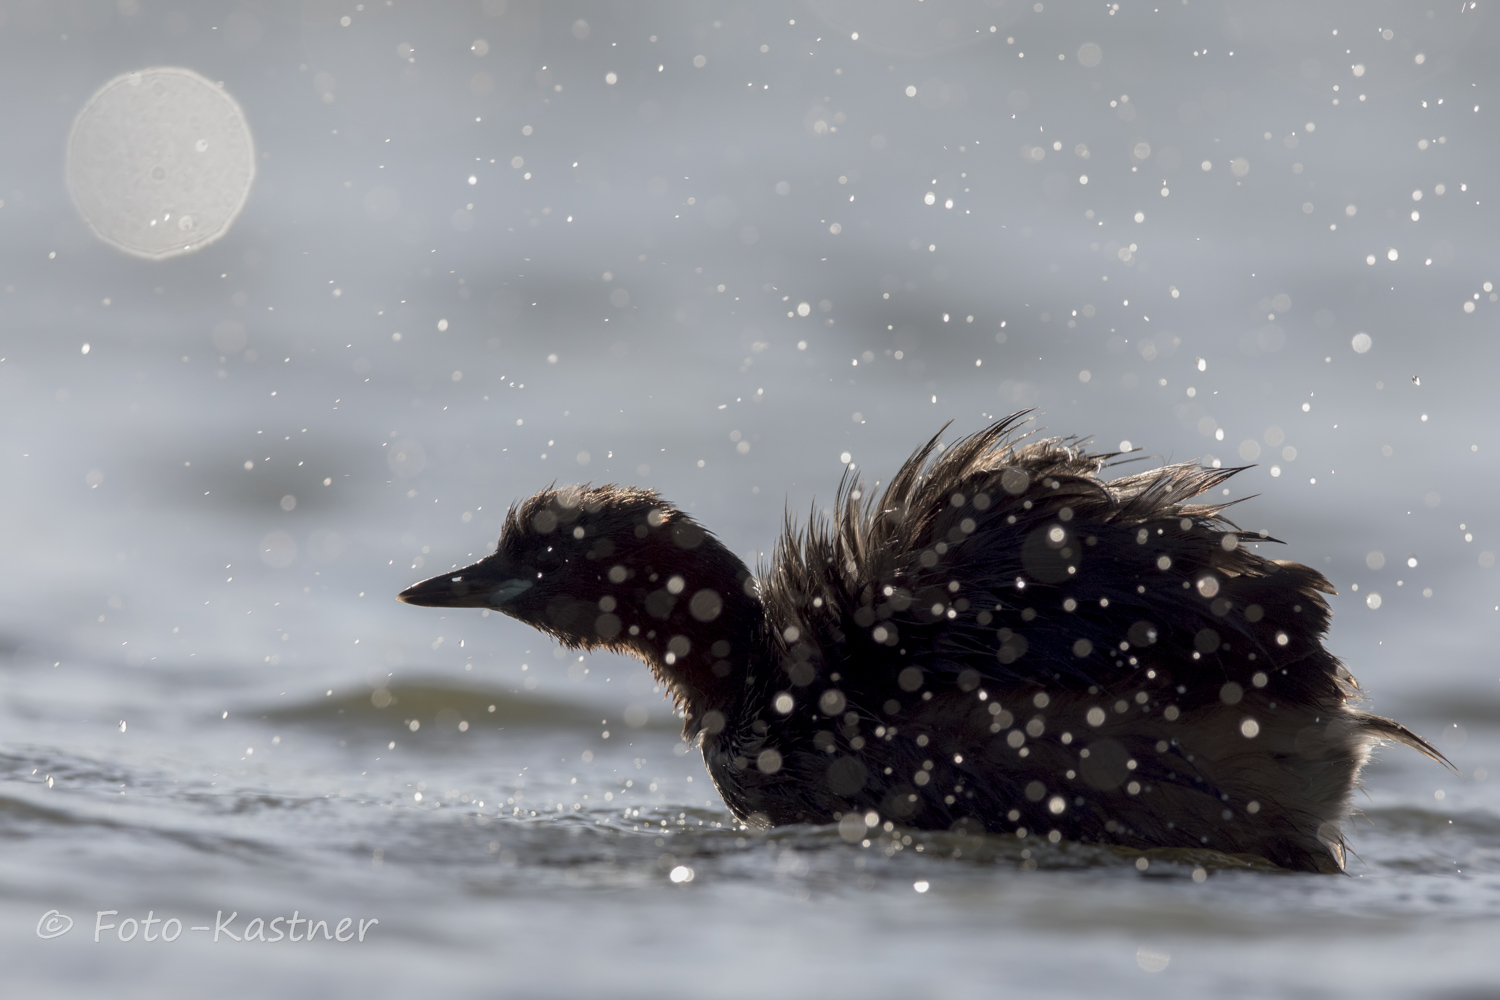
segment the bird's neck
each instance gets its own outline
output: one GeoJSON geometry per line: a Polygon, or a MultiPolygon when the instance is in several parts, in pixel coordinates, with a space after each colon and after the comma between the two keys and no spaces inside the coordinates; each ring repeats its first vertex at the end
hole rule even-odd
{"type": "Polygon", "coordinates": [[[764,608],[755,593],[753,577],[746,565],[710,535],[681,564],[644,567],[631,588],[631,607],[622,609],[627,626],[620,645],[644,661],[659,682],[665,685],[685,715],[689,735],[705,728],[716,733],[733,702],[743,693],[764,625],[764,608]],[[681,589],[672,594],[674,577],[682,580],[681,589]],[[716,711],[721,713],[717,721],[708,715],[716,711]]]}

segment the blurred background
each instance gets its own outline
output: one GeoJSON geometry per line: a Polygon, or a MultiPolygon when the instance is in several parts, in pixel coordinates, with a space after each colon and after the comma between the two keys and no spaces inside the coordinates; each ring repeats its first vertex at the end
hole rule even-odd
{"type": "Polygon", "coordinates": [[[169,958],[140,945],[36,937],[31,921],[56,906],[91,928],[95,909],[271,912],[319,902],[377,914],[394,948],[275,960],[268,974],[289,994],[387,988],[420,976],[479,991],[499,955],[522,991],[553,995],[617,980],[660,996],[685,968],[733,996],[772,953],[783,992],[871,982],[905,995],[977,995],[998,970],[1069,993],[1205,988],[1414,989],[1494,980],[1465,944],[1492,924],[1500,826],[1486,768],[1497,746],[1495,424],[1494,19],[1486,3],[1024,3],[1017,0],[821,0],[757,3],[196,3],[6,0],[0,22],[0,564],[2,828],[10,841],[0,945],[24,981],[58,987],[128,970],[148,989],[266,958],[181,942],[169,958]],[[1353,834],[1372,887],[1244,876],[1151,883],[1106,858],[1047,884],[1015,880],[1031,854],[921,869],[925,916],[912,917],[911,848],[857,869],[836,836],[809,830],[790,843],[741,838],[638,663],[566,653],[514,621],[396,605],[397,590],[492,550],[507,505],[553,482],[624,482],[661,490],[754,566],[790,512],[821,509],[849,464],[873,483],[949,421],[948,441],[1025,407],[1039,429],[1160,460],[1248,466],[1227,489],[1242,527],[1268,530],[1338,587],[1331,643],[1383,711],[1415,726],[1453,757],[1459,776],[1391,752],[1369,774],[1368,822],[1353,834]],[[703,929],[624,932],[635,909],[673,926],[714,904],[744,949],[703,929]],[[883,915],[913,921],[910,959],[859,945],[891,932],[883,915]],[[185,69],[154,103],[123,99],[153,66],[185,69]],[[1332,942],[1283,937],[1288,909],[1336,930],[1332,942]],[[1392,957],[1343,934],[1373,921],[1404,944],[1392,957]],[[720,831],[664,848],[662,825],[720,831]],[[697,882],[672,884],[665,873],[696,851],[697,882]],[[1450,948],[1442,973],[1399,956],[1450,948]]]}

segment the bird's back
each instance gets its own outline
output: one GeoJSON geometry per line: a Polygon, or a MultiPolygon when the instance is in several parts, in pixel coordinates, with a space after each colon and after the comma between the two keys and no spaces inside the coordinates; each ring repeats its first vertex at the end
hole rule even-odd
{"type": "Polygon", "coordinates": [[[1098,475],[1113,455],[1090,454],[1070,440],[1013,444],[1014,417],[940,451],[936,438],[914,454],[877,499],[846,479],[833,519],[788,529],[762,582],[766,666],[747,683],[739,724],[705,752],[721,789],[742,815],[759,813],[772,822],[827,821],[852,810],[870,810],[912,826],[1034,832],[1134,846],[1204,847],[1258,854],[1291,868],[1336,871],[1343,859],[1338,828],[1359,770],[1378,738],[1397,739],[1435,754],[1423,741],[1391,722],[1351,710],[1356,682],[1320,642],[1329,622],[1328,581],[1309,567],[1266,559],[1246,544],[1270,539],[1238,532],[1222,515],[1225,505],[1188,503],[1238,472],[1175,464],[1105,483],[1098,475]]]}

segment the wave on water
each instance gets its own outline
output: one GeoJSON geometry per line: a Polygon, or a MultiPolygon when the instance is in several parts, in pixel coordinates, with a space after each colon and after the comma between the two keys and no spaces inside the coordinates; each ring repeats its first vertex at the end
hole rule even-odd
{"type": "Polygon", "coordinates": [[[293,704],[251,711],[252,716],[276,722],[306,725],[384,726],[393,723],[413,733],[427,729],[466,731],[513,727],[584,728],[602,730],[646,729],[662,732],[680,730],[680,723],[664,709],[649,713],[633,709],[589,707],[553,699],[519,695],[497,690],[416,681],[310,698],[293,704]]]}
{"type": "Polygon", "coordinates": [[[1043,837],[877,828],[856,839],[838,825],[793,825],[765,831],[743,827],[724,808],[695,808],[665,803],[559,810],[540,800],[530,808],[506,809],[489,818],[450,813],[444,825],[433,827],[429,811],[407,811],[387,833],[392,842],[383,847],[384,860],[447,867],[485,861],[546,867],[588,866],[602,882],[618,882],[617,865],[700,866],[720,878],[764,878],[767,853],[796,878],[849,878],[850,864],[891,875],[889,865],[924,863],[969,870],[1072,871],[1088,869],[1132,870],[1159,877],[1203,880],[1210,871],[1283,872],[1262,858],[1200,849],[1154,849],[1141,851],[1100,844],[1050,843],[1043,837]]]}

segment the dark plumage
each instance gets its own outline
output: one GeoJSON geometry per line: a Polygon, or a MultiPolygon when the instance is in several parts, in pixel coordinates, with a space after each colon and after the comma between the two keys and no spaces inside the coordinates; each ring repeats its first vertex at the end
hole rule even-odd
{"type": "Polygon", "coordinates": [[[613,486],[548,489],[510,509],[495,554],[401,593],[412,604],[494,608],[535,626],[569,646],[627,651],[641,658],[673,695],[723,797],[737,817],[750,824],[825,823],[869,812],[910,827],[1020,832],[1133,847],[1205,848],[1262,856],[1286,868],[1334,873],[1343,867],[1342,819],[1372,745],[1393,739],[1442,760],[1429,744],[1395,722],[1353,709],[1358,684],[1321,642],[1329,621],[1329,581],[1305,565],[1263,558],[1244,543],[1271,539],[1237,532],[1219,505],[1187,503],[1240,471],[1176,464],[1105,482],[1098,475],[1114,455],[1089,453],[1075,440],[1017,441],[1018,414],[943,449],[934,438],[910,457],[877,500],[846,476],[831,522],[816,516],[801,530],[789,521],[769,566],[759,579],[710,533],[649,490],[613,486]]]}

